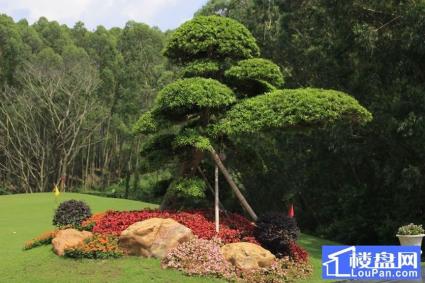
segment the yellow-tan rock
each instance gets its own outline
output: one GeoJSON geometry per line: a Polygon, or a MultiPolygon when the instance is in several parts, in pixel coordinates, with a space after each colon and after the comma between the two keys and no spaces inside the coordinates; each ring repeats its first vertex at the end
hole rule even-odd
{"type": "Polygon", "coordinates": [[[62,256],[64,255],[64,250],[67,249],[72,248],[80,244],[86,239],[92,237],[92,233],[87,231],[79,231],[75,229],[66,229],[64,230],[60,230],[55,236],[55,237],[52,241],[53,250],[57,255],[62,256]]]}
{"type": "Polygon", "coordinates": [[[245,242],[240,242],[236,243],[232,243],[224,245],[221,249],[221,251],[225,259],[233,265],[238,267],[242,269],[252,269],[270,266],[275,260],[275,256],[269,251],[256,244],[245,242]]]}
{"type": "Polygon", "coordinates": [[[162,258],[167,254],[170,249],[174,248],[181,243],[188,241],[194,237],[193,233],[190,229],[174,220],[169,218],[165,219],[159,218],[151,218],[146,220],[134,223],[121,233],[119,240],[119,246],[130,255],[149,257],[162,258]]]}

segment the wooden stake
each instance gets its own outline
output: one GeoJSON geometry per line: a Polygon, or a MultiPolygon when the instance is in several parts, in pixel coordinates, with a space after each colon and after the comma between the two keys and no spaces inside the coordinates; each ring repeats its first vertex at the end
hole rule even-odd
{"type": "Polygon", "coordinates": [[[212,148],[210,151],[211,156],[215,163],[222,173],[230,186],[239,200],[242,206],[248,213],[253,220],[256,221],[258,217],[257,216],[237,186],[232,177],[222,162],[220,158],[214,149],[212,148]]]}
{"type": "Polygon", "coordinates": [[[215,219],[216,233],[219,233],[219,171],[218,166],[215,166],[215,219]]]}

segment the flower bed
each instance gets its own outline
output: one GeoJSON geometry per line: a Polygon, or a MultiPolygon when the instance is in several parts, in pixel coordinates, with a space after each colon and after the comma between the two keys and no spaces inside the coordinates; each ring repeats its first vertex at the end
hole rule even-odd
{"type": "Polygon", "coordinates": [[[171,250],[166,257],[162,259],[161,264],[163,268],[173,268],[182,271],[188,275],[211,276],[225,279],[232,282],[251,282],[264,283],[293,282],[299,279],[306,279],[312,272],[312,268],[305,260],[294,261],[289,257],[285,257],[275,260],[271,266],[254,269],[241,269],[227,262],[220,250],[222,243],[219,239],[214,238],[213,240],[195,239],[184,243],[171,250]]]}
{"type": "Polygon", "coordinates": [[[118,247],[118,237],[110,235],[95,234],[94,236],[86,240],[81,244],[73,248],[65,249],[65,256],[73,258],[86,258],[97,259],[116,258],[120,257],[124,255],[123,251],[118,247]]]}
{"type": "Polygon", "coordinates": [[[167,256],[162,259],[161,264],[163,268],[172,268],[180,270],[189,275],[198,275],[222,277],[228,279],[235,277],[233,265],[226,261],[220,250],[221,241],[218,239],[208,240],[196,238],[192,240],[181,244],[169,252],[167,256]]]}
{"type": "MultiPolygon", "coordinates": [[[[296,237],[299,230],[294,219],[289,219],[286,215],[278,214],[265,215],[257,222],[257,226],[239,214],[231,213],[221,213],[220,220],[220,233],[215,232],[214,212],[208,210],[164,211],[147,209],[138,211],[109,211],[98,213],[75,223],[66,226],[58,225],[58,230],[49,231],[26,243],[24,249],[30,249],[41,245],[50,244],[60,230],[70,229],[85,230],[92,231],[92,234],[85,232],[71,231],[75,234],[89,234],[88,238],[78,240],[74,245],[64,250],[64,256],[74,258],[80,258],[101,259],[116,258],[133,253],[124,246],[119,244],[120,234],[132,224],[152,218],[170,218],[189,228],[195,236],[193,239],[175,246],[162,256],[161,267],[178,269],[189,275],[212,276],[231,281],[244,282],[293,282],[298,279],[308,277],[311,273],[311,267],[308,262],[308,253],[296,244],[296,237]],[[232,254],[229,259],[222,245],[244,241],[260,245],[277,255],[277,259],[270,255],[270,259],[266,265],[253,264],[251,268],[247,268],[236,261],[232,254]]],[[[53,243],[56,247],[61,240],[59,236],[53,243]]],[[[254,246],[254,250],[262,249],[253,245],[243,245],[247,246],[254,246]]],[[[66,219],[67,212],[61,216],[66,219]]],[[[247,253],[246,249],[242,254],[247,253]]]]}
{"type": "MultiPolygon", "coordinates": [[[[118,235],[130,225],[150,218],[171,218],[191,229],[193,233],[202,239],[211,239],[217,236],[225,243],[230,243],[244,241],[257,243],[253,235],[254,225],[241,215],[233,213],[222,213],[220,220],[220,233],[216,236],[214,218],[212,211],[199,210],[185,211],[180,212],[172,211],[148,210],[142,210],[140,211],[132,211],[126,212],[110,211],[101,217],[98,217],[94,222],[93,232],[98,233],[102,233],[118,235]]],[[[89,218],[86,223],[92,223],[93,219],[89,218]]]]}
{"type": "Polygon", "coordinates": [[[307,262],[308,260],[308,255],[307,251],[302,248],[295,243],[296,242],[291,242],[289,245],[289,256],[293,261],[298,262],[307,262]]]}

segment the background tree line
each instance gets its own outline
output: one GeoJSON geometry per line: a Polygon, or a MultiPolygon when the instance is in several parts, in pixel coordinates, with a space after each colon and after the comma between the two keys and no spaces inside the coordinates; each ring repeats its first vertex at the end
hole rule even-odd
{"type": "Polygon", "coordinates": [[[138,185],[140,154],[140,138],[132,134],[131,127],[134,121],[149,107],[158,88],[173,74],[166,70],[166,62],[161,53],[166,35],[159,30],[140,23],[128,22],[124,28],[113,28],[108,30],[101,26],[89,32],[80,21],[72,28],[41,18],[31,26],[24,20],[15,23],[9,16],[0,15],[0,187],[3,192],[50,192],[56,183],[66,190],[72,190],[81,187],[105,190],[110,184],[127,182],[127,194],[130,187],[138,185]]]}

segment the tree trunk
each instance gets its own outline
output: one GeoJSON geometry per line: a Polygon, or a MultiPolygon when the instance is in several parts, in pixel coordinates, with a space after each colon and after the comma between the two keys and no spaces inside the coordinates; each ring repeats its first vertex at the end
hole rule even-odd
{"type": "Polygon", "coordinates": [[[131,176],[129,170],[126,172],[125,187],[125,193],[124,198],[127,199],[128,199],[129,195],[130,183],[130,178],[131,176]]]}
{"type": "Polygon", "coordinates": [[[212,148],[210,151],[211,156],[215,163],[218,167],[224,176],[226,180],[236,195],[240,202],[242,206],[248,213],[253,220],[256,221],[258,217],[257,216],[237,186],[232,177],[222,162],[220,158],[214,149],[212,148]]]}

